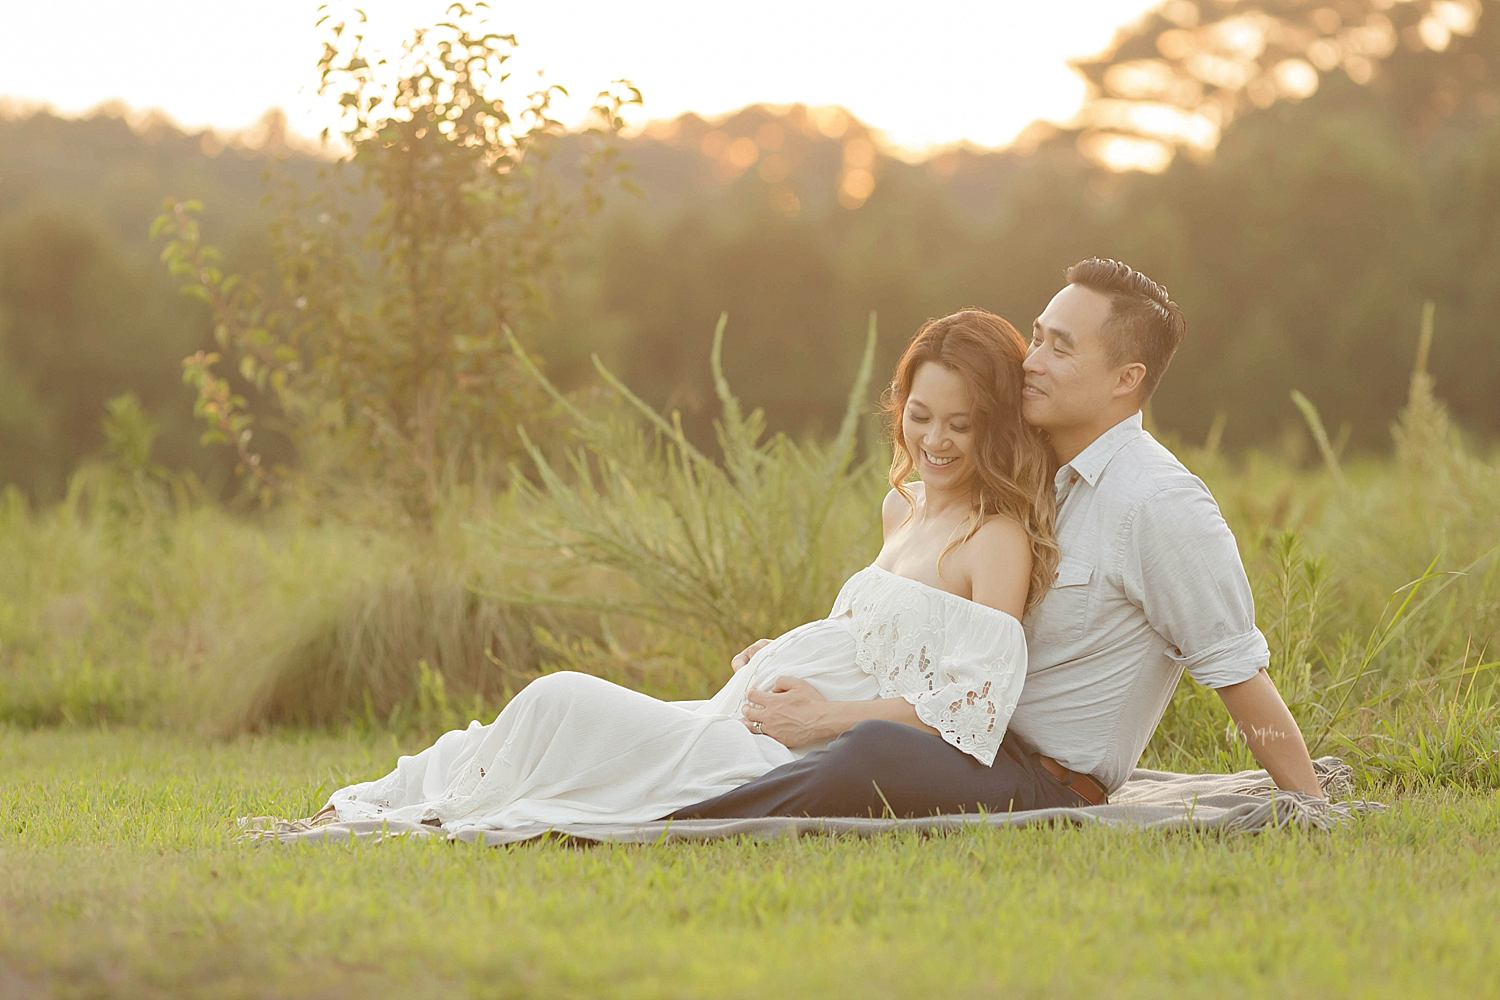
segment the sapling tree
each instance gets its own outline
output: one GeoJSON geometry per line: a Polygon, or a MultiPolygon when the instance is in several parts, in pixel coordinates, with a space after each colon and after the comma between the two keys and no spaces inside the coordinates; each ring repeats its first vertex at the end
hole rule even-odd
{"type": "Polygon", "coordinates": [[[537,398],[533,380],[520,378],[502,328],[525,336],[547,309],[547,285],[563,248],[621,173],[615,142],[624,108],[641,100],[636,89],[623,81],[597,95],[577,158],[560,164],[556,140],[564,130],[552,111],[560,87],[517,88],[509,69],[517,39],[483,29],[484,5],[454,5],[447,21],[415,33],[395,58],[380,59],[366,52],[362,12],[341,20],[323,8],[327,40],[319,62],[320,92],[342,109],[337,134],[350,152],[321,172],[316,191],[284,187],[273,239],[276,273],[263,281],[223,273],[218,253],[201,241],[198,203],[170,200],[152,232],[168,237],[162,259],[212,311],[216,348],[185,359],[185,379],[197,388],[196,412],[209,425],[203,440],[231,445],[247,490],[265,503],[294,486],[307,495],[329,496],[348,486],[374,483],[391,492],[418,524],[430,518],[443,485],[493,475],[517,449],[516,420],[537,398]],[[297,468],[270,467],[257,434],[259,421],[283,432],[297,449],[297,468]]]}

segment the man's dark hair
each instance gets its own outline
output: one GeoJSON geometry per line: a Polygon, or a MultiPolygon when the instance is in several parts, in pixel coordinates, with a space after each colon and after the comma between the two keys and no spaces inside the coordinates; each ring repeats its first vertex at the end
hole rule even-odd
{"type": "Polygon", "coordinates": [[[1112,310],[1103,330],[1110,365],[1139,362],[1147,368],[1140,387],[1140,399],[1143,404],[1150,399],[1186,333],[1186,324],[1180,307],[1171,300],[1165,288],[1124,264],[1111,259],[1091,258],[1073,265],[1066,272],[1067,281],[1106,295],[1112,300],[1112,310]]]}

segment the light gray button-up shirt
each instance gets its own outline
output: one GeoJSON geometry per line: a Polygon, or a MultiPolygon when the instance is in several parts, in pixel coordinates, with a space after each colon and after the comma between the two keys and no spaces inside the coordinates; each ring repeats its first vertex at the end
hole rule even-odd
{"type": "Polygon", "coordinates": [[[1248,680],[1269,663],[1268,643],[1254,624],[1253,598],[1234,538],[1207,487],[1144,429],[1138,412],[1104,433],[1057,473],[1057,534],[1061,556],[1052,590],[1025,619],[1029,658],[1026,681],[1010,727],[1028,748],[1048,755],[1074,771],[1091,774],[1112,792],[1128,778],[1156,727],[1184,668],[1196,681],[1215,689],[1248,680]]]}

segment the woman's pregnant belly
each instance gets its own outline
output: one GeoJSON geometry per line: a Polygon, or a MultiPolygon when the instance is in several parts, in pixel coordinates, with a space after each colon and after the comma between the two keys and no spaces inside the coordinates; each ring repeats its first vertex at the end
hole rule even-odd
{"type": "MultiPolygon", "coordinates": [[[[752,687],[764,692],[770,691],[778,677],[792,677],[807,681],[827,699],[837,701],[871,700],[879,697],[879,683],[856,665],[855,641],[849,626],[849,618],[845,617],[819,620],[798,627],[777,638],[761,650],[711,699],[698,711],[742,719],[747,692],[752,687]]],[[[798,747],[799,754],[814,747],[798,747]]]]}

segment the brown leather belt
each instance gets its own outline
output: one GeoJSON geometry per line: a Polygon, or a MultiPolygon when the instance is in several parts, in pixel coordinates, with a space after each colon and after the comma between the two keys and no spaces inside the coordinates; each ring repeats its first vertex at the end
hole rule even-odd
{"type": "Polygon", "coordinates": [[[1071,790],[1090,805],[1104,805],[1108,803],[1108,797],[1104,788],[1090,775],[1072,771],[1048,756],[1033,752],[1032,757],[1055,778],[1063,785],[1071,790]]]}

